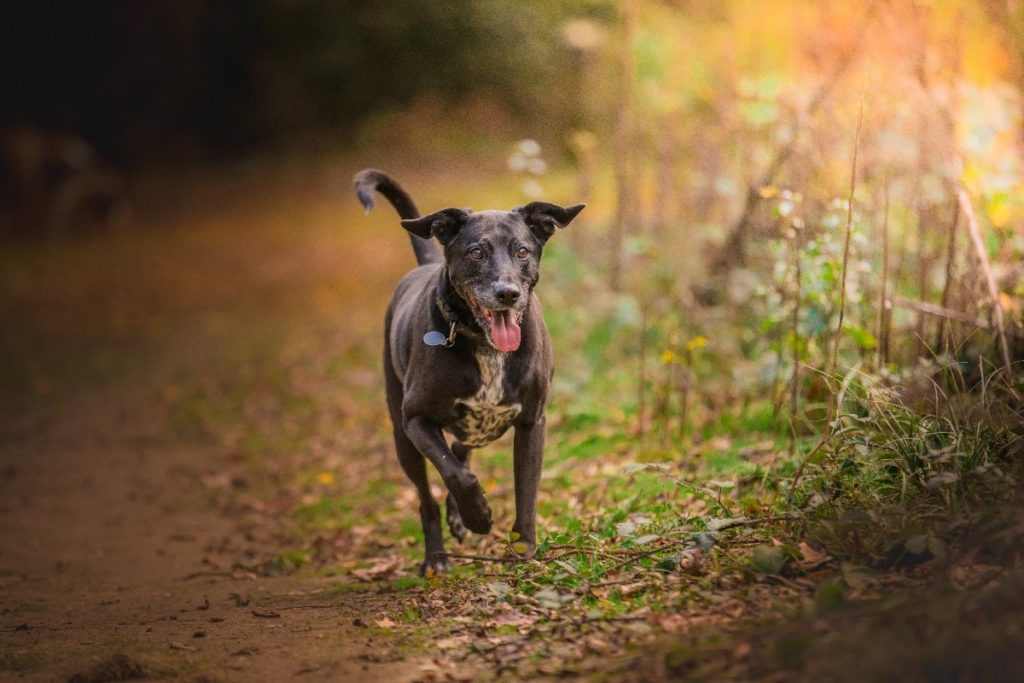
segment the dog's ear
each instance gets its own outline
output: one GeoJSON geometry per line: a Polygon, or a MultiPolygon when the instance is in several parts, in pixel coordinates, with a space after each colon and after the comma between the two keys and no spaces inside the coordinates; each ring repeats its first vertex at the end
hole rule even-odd
{"type": "Polygon", "coordinates": [[[428,239],[433,236],[446,246],[452,241],[468,220],[468,213],[461,209],[449,208],[419,218],[402,220],[401,225],[409,232],[424,239],[428,239]]]}
{"type": "Polygon", "coordinates": [[[526,224],[537,238],[543,244],[554,234],[556,226],[560,228],[566,227],[583,209],[586,205],[580,204],[564,208],[557,205],[545,202],[533,202],[515,210],[523,217],[526,224]]]}

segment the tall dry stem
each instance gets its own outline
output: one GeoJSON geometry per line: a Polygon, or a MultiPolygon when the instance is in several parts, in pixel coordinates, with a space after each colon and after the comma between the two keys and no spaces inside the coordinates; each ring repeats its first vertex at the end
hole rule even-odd
{"type": "Polygon", "coordinates": [[[889,257],[889,228],[890,206],[890,187],[887,176],[884,188],[883,216],[881,228],[882,255],[881,264],[881,280],[879,290],[876,365],[878,369],[884,368],[888,361],[888,328],[890,305],[888,295],[889,257]]]}
{"type": "Polygon", "coordinates": [[[642,309],[642,318],[640,339],[638,383],[638,400],[636,432],[638,437],[642,438],[645,432],[646,410],[646,383],[647,351],[648,313],[647,307],[645,305],[642,309]]]}
{"type": "MultiPolygon", "coordinates": [[[[829,374],[833,379],[836,375],[839,349],[844,323],[847,275],[852,228],[852,221],[856,184],[858,156],[863,122],[864,103],[862,98],[860,105],[851,166],[851,176],[847,207],[847,214],[841,275],[838,323],[834,339],[833,350],[829,374]]],[[[837,417],[839,412],[838,391],[835,395],[835,410],[837,417]]]]}
{"type": "Polygon", "coordinates": [[[993,276],[987,251],[968,196],[965,190],[959,189],[958,194],[959,204],[964,214],[971,239],[985,279],[992,310],[996,331],[1000,347],[1004,368],[1008,377],[1012,374],[1011,359],[1005,329],[1005,322],[997,285],[993,276]]]}
{"type": "Polygon", "coordinates": [[[795,226],[792,247],[794,261],[793,265],[794,275],[794,300],[791,324],[793,369],[790,388],[790,452],[794,454],[796,446],[796,423],[799,404],[800,386],[800,339],[799,330],[800,306],[802,283],[801,254],[802,242],[801,237],[802,231],[795,226]]]}
{"type": "MultiPolygon", "coordinates": [[[[956,247],[957,243],[957,227],[959,220],[960,206],[958,200],[953,206],[953,218],[950,224],[946,258],[945,279],[940,304],[942,308],[949,309],[952,284],[955,278],[956,247]]],[[[952,344],[952,336],[953,332],[950,320],[948,318],[940,321],[935,344],[935,350],[944,348],[947,352],[952,344]]]]}
{"type": "Polygon", "coordinates": [[[612,291],[620,291],[622,275],[622,248],[623,238],[635,211],[635,199],[632,157],[634,118],[632,93],[635,67],[633,57],[633,45],[637,31],[639,10],[637,0],[627,0],[623,7],[623,32],[619,58],[619,67],[621,72],[617,106],[617,118],[614,139],[614,172],[616,184],[616,209],[611,230],[611,243],[608,251],[610,260],[609,284],[612,291]]]}

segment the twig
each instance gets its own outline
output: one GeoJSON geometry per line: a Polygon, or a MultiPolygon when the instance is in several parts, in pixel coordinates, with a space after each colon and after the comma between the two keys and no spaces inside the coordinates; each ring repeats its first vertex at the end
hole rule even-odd
{"type": "Polygon", "coordinates": [[[832,432],[827,432],[809,452],[802,460],[797,470],[794,474],[787,496],[786,501],[787,506],[791,505],[793,494],[806,466],[810,459],[815,454],[832,438],[832,432]]]}
{"type": "Polygon", "coordinates": [[[197,571],[182,577],[181,581],[188,581],[196,578],[205,577],[232,577],[233,573],[229,571],[197,571]]]}
{"type": "MultiPolygon", "coordinates": [[[[829,376],[836,377],[839,348],[842,337],[845,312],[846,287],[852,227],[853,204],[856,187],[857,166],[863,119],[864,107],[864,102],[862,97],[860,104],[851,168],[850,188],[848,198],[848,205],[839,296],[838,324],[834,341],[830,372],[829,376]]],[[[836,417],[838,417],[840,408],[838,397],[838,393],[835,393],[835,406],[836,417]]]]}
{"type": "MultiPolygon", "coordinates": [[[[687,537],[661,545],[650,550],[630,556],[610,568],[598,573],[595,577],[601,577],[615,572],[630,564],[664,551],[670,550],[679,546],[693,543],[692,536],[699,532],[687,531],[687,537]]],[[[793,521],[801,518],[801,516],[793,513],[762,518],[733,520],[719,527],[714,531],[718,532],[737,527],[750,527],[782,521],[793,521]]]]}
{"type": "Polygon", "coordinates": [[[640,341],[638,391],[637,425],[636,430],[638,438],[643,438],[645,433],[646,407],[645,401],[646,387],[646,367],[648,320],[648,310],[646,306],[642,306],[642,321],[640,341]]]}
{"type": "Polygon", "coordinates": [[[631,581],[627,579],[617,579],[619,580],[606,581],[594,583],[588,583],[587,585],[589,589],[598,588],[608,587],[618,585],[625,585],[631,581]]]}
{"type": "Polygon", "coordinates": [[[1005,331],[1004,318],[997,285],[991,270],[989,259],[969,198],[965,190],[959,189],[958,196],[960,206],[965,216],[970,236],[986,280],[987,288],[992,305],[997,335],[1000,345],[1004,366],[1008,377],[1012,371],[1009,349],[1005,331]]]}
{"type": "Polygon", "coordinates": [[[988,322],[980,318],[976,318],[964,313],[937,305],[926,302],[916,301],[901,297],[896,297],[892,302],[898,306],[911,309],[922,313],[957,321],[966,324],[971,325],[980,329],[989,329],[990,326],[988,322]]]}
{"type": "Polygon", "coordinates": [[[508,556],[509,557],[486,556],[442,552],[433,553],[432,556],[445,555],[450,558],[490,562],[516,563],[525,561],[529,558],[514,557],[508,556]]]}
{"type": "Polygon", "coordinates": [[[692,538],[685,538],[658,547],[654,549],[637,554],[628,558],[608,569],[598,573],[595,577],[601,577],[613,573],[626,566],[640,560],[661,552],[689,543],[693,543],[692,538]]]}
{"type": "Polygon", "coordinates": [[[887,327],[889,304],[888,298],[889,254],[889,227],[890,205],[890,187],[887,175],[884,187],[884,211],[881,229],[882,252],[881,275],[881,281],[879,291],[879,300],[877,352],[876,365],[879,370],[887,364],[888,358],[888,334],[887,327]]]}
{"type": "Polygon", "coordinates": [[[800,381],[800,338],[799,333],[800,303],[802,291],[801,238],[802,231],[794,225],[794,240],[793,247],[795,291],[792,318],[792,347],[793,371],[791,379],[790,396],[790,433],[789,452],[794,454],[796,446],[796,423],[799,405],[800,381]]]}
{"type": "Polygon", "coordinates": [[[733,520],[715,530],[720,531],[731,528],[740,527],[751,527],[783,521],[794,521],[802,519],[802,515],[793,513],[788,513],[779,515],[761,518],[733,520]]]}
{"type": "MultiPolygon", "coordinates": [[[[954,205],[953,218],[949,230],[949,241],[948,241],[944,284],[940,301],[940,305],[945,309],[949,309],[950,294],[955,276],[957,233],[960,209],[959,200],[954,205]]],[[[953,331],[948,318],[939,323],[938,333],[935,345],[936,350],[940,349],[944,342],[947,349],[951,346],[953,331]]]]}
{"type": "Polygon", "coordinates": [[[580,626],[587,623],[604,622],[633,622],[646,621],[648,616],[644,615],[628,615],[613,617],[589,617],[585,616],[581,618],[572,620],[573,625],[580,626]]]}

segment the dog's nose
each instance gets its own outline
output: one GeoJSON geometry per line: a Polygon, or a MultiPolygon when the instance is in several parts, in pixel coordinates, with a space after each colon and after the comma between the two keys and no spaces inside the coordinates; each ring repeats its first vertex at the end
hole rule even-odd
{"type": "Polygon", "coordinates": [[[517,287],[508,285],[498,285],[495,290],[495,296],[500,303],[506,305],[512,305],[518,300],[521,294],[519,289],[517,287]]]}

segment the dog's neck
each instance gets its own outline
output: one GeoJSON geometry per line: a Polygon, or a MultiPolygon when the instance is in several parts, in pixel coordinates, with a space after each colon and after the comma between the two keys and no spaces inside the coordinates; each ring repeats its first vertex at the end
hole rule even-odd
{"type": "Polygon", "coordinates": [[[472,340],[474,344],[486,346],[482,332],[476,320],[468,303],[451,282],[447,268],[442,268],[438,280],[436,291],[436,305],[447,325],[454,324],[456,333],[463,335],[472,340]]]}

